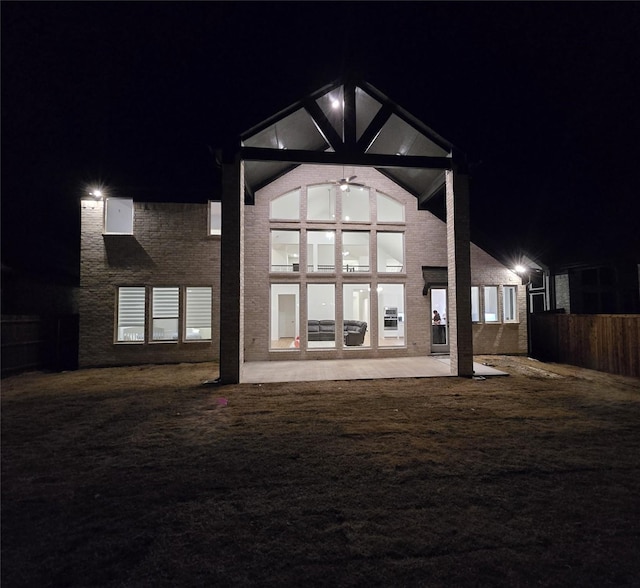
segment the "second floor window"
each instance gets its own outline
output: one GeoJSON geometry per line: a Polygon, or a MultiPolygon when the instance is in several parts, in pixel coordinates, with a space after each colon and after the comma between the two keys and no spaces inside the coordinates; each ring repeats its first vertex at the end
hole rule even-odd
{"type": "Polygon", "coordinates": [[[299,242],[300,232],[291,230],[271,230],[271,255],[270,272],[300,272],[299,262],[300,264],[299,253],[299,242]]]}
{"type": "Polygon", "coordinates": [[[133,235],[133,218],[134,208],[132,199],[120,198],[107,198],[105,201],[104,224],[104,234],[133,235]]]}
{"type": "Polygon", "coordinates": [[[403,233],[395,232],[377,232],[377,271],[383,273],[401,273],[405,271],[404,266],[404,237],[403,233]]]}

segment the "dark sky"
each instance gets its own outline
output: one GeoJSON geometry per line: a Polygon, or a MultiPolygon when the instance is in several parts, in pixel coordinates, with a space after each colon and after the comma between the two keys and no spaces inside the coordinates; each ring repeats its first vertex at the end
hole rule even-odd
{"type": "Polygon", "coordinates": [[[466,152],[472,164],[472,227],[475,234],[491,241],[493,247],[515,252],[520,246],[549,259],[586,254],[611,256],[621,251],[638,255],[640,99],[640,4],[633,2],[571,3],[274,2],[2,2],[2,260],[11,267],[57,272],[68,266],[77,274],[79,198],[88,183],[99,181],[124,195],[135,189],[168,200],[186,200],[212,193],[214,180],[211,151],[307,94],[355,69],[379,90],[466,152]]]}

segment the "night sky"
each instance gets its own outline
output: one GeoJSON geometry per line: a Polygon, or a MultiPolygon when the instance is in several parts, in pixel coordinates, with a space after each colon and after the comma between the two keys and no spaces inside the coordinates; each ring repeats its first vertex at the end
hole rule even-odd
{"type": "Polygon", "coordinates": [[[79,199],[88,184],[101,182],[120,195],[148,195],[166,201],[203,200],[215,192],[212,151],[316,89],[355,70],[378,89],[466,153],[471,164],[472,233],[496,250],[515,253],[522,247],[549,262],[599,256],[609,259],[622,253],[639,257],[640,75],[640,4],[634,2],[570,3],[270,2],[63,2],[2,2],[2,261],[8,267],[52,274],[77,276],[79,255],[79,199]]]}

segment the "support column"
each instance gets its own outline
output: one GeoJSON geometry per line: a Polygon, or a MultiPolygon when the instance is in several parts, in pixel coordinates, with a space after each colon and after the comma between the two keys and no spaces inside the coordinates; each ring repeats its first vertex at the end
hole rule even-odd
{"type": "Polygon", "coordinates": [[[224,384],[233,384],[241,382],[241,374],[244,361],[244,185],[244,166],[237,153],[230,160],[222,162],[222,207],[221,268],[220,291],[220,381],[224,384]]]}
{"type": "Polygon", "coordinates": [[[448,290],[449,296],[447,318],[449,325],[451,374],[470,378],[473,374],[473,343],[471,309],[470,229],[469,194],[468,177],[459,170],[458,166],[454,164],[453,169],[446,171],[446,211],[448,266],[448,290]]]}

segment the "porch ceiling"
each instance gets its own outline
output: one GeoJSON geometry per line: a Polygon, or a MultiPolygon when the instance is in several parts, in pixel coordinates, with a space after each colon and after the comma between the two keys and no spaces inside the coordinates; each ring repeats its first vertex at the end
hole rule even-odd
{"type": "Polygon", "coordinates": [[[444,186],[444,170],[451,168],[454,149],[451,144],[366,82],[348,79],[336,82],[317,91],[241,135],[241,156],[245,163],[245,185],[248,201],[252,202],[256,191],[303,163],[373,166],[416,197],[422,206],[444,186]]]}

